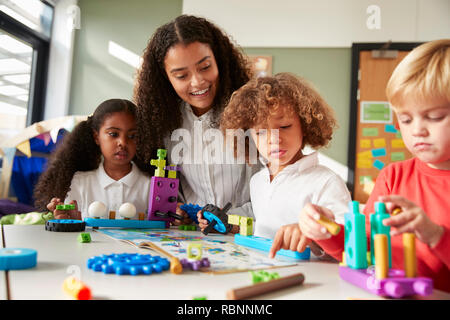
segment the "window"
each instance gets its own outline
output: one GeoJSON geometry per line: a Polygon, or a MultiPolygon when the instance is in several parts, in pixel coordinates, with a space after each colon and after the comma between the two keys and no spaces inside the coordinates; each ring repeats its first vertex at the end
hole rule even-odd
{"type": "Polygon", "coordinates": [[[37,0],[2,0],[0,4],[0,141],[14,135],[31,124],[42,120],[44,109],[50,39],[53,14],[53,7],[45,2],[37,0]]]}

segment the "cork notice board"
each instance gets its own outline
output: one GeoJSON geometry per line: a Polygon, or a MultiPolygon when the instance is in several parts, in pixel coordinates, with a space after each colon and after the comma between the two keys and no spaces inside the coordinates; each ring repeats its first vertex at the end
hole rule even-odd
{"type": "Polygon", "coordinates": [[[368,44],[360,46],[356,51],[354,43],[353,54],[357,54],[357,59],[353,57],[353,70],[356,74],[352,84],[352,89],[355,89],[351,109],[349,155],[349,177],[348,182],[354,200],[365,203],[373,189],[377,177],[380,171],[391,163],[408,159],[412,157],[411,153],[406,149],[397,126],[397,119],[385,96],[385,89],[388,81],[393,71],[398,64],[416,44],[391,44],[389,58],[377,55],[372,52],[379,50],[382,44],[368,44]]]}

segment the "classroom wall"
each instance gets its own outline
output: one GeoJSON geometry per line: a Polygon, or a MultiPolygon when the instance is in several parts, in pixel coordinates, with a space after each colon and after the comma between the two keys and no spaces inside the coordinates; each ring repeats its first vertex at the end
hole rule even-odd
{"type": "MultiPolygon", "coordinates": [[[[155,0],[132,0],[128,1],[114,0],[79,0],[78,4],[81,12],[81,28],[76,30],[73,61],[69,114],[90,114],[101,101],[115,97],[131,99],[135,72],[135,68],[109,54],[108,45],[110,40],[129,50],[136,55],[141,55],[151,35],[157,27],[182,13],[182,0],[159,1],[155,0]]],[[[351,52],[350,48],[271,48],[254,47],[242,49],[249,54],[273,55],[273,73],[288,71],[293,72],[312,81],[325,98],[335,110],[340,127],[335,134],[330,147],[322,152],[341,164],[346,165],[347,161],[349,96],[350,90],[351,52]]]]}
{"type": "Polygon", "coordinates": [[[161,25],[181,14],[182,8],[182,0],[161,1],[157,0],[79,0],[78,4],[81,14],[81,24],[80,29],[76,30],[72,74],[69,114],[78,114],[82,115],[89,114],[103,101],[110,98],[120,98],[131,99],[136,68],[117,58],[109,53],[110,41],[130,55],[136,55],[141,56],[152,33],[161,25]]]}

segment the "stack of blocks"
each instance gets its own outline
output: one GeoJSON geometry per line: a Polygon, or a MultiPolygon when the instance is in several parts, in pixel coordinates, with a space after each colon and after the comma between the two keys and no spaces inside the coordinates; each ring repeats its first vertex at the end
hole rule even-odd
{"type": "Polygon", "coordinates": [[[425,296],[431,294],[433,289],[432,279],[420,277],[416,277],[417,273],[417,268],[415,252],[415,235],[407,233],[403,234],[404,254],[405,271],[392,269],[390,227],[384,226],[382,221],[389,217],[384,203],[380,202],[375,202],[375,213],[370,216],[370,229],[371,251],[367,253],[367,239],[365,229],[365,216],[359,212],[359,204],[356,200],[349,203],[350,212],[345,215],[345,250],[342,263],[340,264],[339,273],[341,278],[368,291],[378,295],[387,296],[398,298],[405,296],[417,294],[425,296]],[[371,261],[375,265],[375,269],[368,267],[371,261]]]}
{"type": "Polygon", "coordinates": [[[163,149],[158,149],[157,153],[158,159],[151,159],[151,165],[156,166],[155,175],[151,179],[151,183],[149,197],[148,220],[165,221],[166,228],[169,227],[170,223],[174,221],[176,213],[179,184],[179,179],[176,178],[176,172],[179,167],[172,165],[167,167],[165,158],[167,154],[167,150],[163,149]],[[168,169],[168,177],[165,177],[165,169],[168,169]]]}
{"type": "Polygon", "coordinates": [[[253,234],[253,218],[240,216],[236,215],[228,215],[228,223],[234,225],[239,225],[240,229],[240,234],[244,236],[248,236],[253,234]]]}

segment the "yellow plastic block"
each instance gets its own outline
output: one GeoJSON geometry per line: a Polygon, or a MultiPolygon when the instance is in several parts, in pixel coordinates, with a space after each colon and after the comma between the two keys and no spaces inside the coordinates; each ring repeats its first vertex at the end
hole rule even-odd
{"type": "Polygon", "coordinates": [[[374,236],[375,248],[375,273],[376,279],[384,279],[388,277],[389,266],[388,253],[388,240],[386,234],[377,234],[374,236]]]}
{"type": "Polygon", "coordinates": [[[200,260],[202,256],[202,243],[197,242],[195,243],[191,242],[193,243],[189,243],[187,250],[187,254],[189,259],[198,260],[200,260]],[[197,251],[196,255],[194,255],[192,251],[193,251],[194,247],[197,251]]]}
{"type": "Polygon", "coordinates": [[[333,221],[332,221],[326,217],[321,215],[317,222],[326,228],[330,234],[335,235],[339,234],[341,228],[338,224],[333,221]]]}
{"type": "Polygon", "coordinates": [[[405,277],[412,278],[417,276],[417,263],[415,243],[415,234],[411,233],[403,233],[402,237],[403,241],[404,253],[404,265],[405,277]]]}
{"type": "Polygon", "coordinates": [[[247,236],[253,235],[253,230],[252,226],[242,226],[241,224],[240,229],[240,235],[247,236]]]}
{"type": "Polygon", "coordinates": [[[238,215],[228,215],[228,223],[234,225],[240,225],[240,218],[242,218],[238,215]]]}

